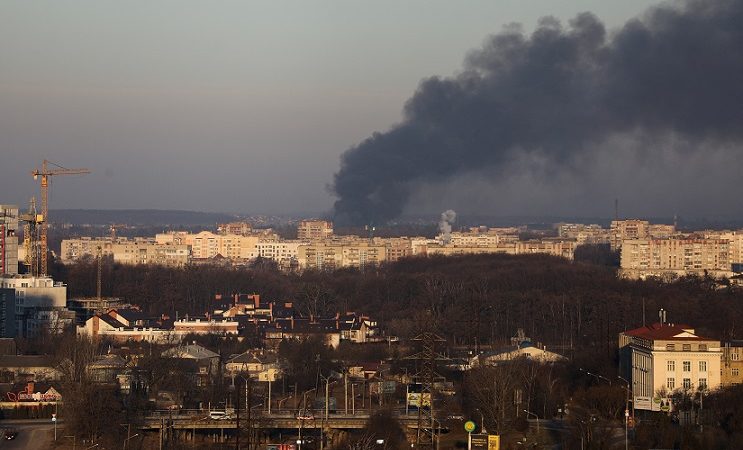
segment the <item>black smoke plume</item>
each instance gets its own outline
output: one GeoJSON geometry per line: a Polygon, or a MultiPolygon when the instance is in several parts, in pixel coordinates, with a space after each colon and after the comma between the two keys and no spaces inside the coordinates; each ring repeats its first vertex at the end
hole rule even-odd
{"type": "MultiPolygon", "coordinates": [[[[485,170],[497,176],[520,156],[534,156],[556,167],[580,163],[581,157],[599,148],[608,138],[626,133],[642,133],[652,137],[673,136],[702,144],[739,144],[743,137],[743,0],[691,0],[655,7],[609,35],[603,24],[589,12],[577,16],[564,28],[556,19],[544,18],[534,32],[527,36],[515,26],[489,38],[484,47],[467,56],[462,73],[453,78],[432,78],[424,80],[404,108],[404,120],[388,131],[374,134],[342,155],[340,169],[335,175],[332,188],[338,199],[335,204],[336,221],[356,223],[381,223],[400,215],[416,185],[422,182],[440,181],[475,170],[485,170]]],[[[654,152],[651,144],[644,151],[654,152]]]]}

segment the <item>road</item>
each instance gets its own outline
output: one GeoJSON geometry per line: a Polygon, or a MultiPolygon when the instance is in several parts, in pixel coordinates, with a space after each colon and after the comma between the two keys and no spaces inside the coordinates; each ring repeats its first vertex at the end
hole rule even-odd
{"type": "Polygon", "coordinates": [[[18,432],[17,437],[13,440],[4,440],[0,441],[0,450],[19,450],[24,449],[33,450],[37,449],[42,450],[52,448],[54,433],[54,426],[47,420],[4,420],[0,422],[0,428],[15,428],[18,432]]]}

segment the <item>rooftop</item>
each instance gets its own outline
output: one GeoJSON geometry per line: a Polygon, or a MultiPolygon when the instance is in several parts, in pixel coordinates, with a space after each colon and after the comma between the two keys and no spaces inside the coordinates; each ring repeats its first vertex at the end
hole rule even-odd
{"type": "Polygon", "coordinates": [[[624,332],[628,336],[641,338],[649,340],[663,340],[692,341],[713,340],[710,338],[699,336],[694,333],[695,329],[686,324],[660,323],[656,323],[624,332]]]}

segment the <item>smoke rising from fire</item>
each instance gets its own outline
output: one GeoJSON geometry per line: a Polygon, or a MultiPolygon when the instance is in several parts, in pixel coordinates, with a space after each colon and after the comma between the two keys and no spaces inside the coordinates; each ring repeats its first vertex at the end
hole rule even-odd
{"type": "Polygon", "coordinates": [[[611,34],[592,13],[580,14],[566,26],[551,18],[544,18],[530,36],[513,26],[491,37],[483,47],[467,56],[462,72],[454,77],[425,79],[405,106],[402,122],[384,133],[376,133],[342,155],[340,168],[331,187],[338,199],[335,204],[336,221],[350,223],[381,223],[399,216],[418,186],[479,170],[499,177],[525,159],[539,160],[556,172],[585,163],[605,142],[623,134],[646,135],[648,144],[639,150],[650,155],[656,150],[652,143],[671,137],[697,152],[718,146],[740,151],[743,134],[743,29],[743,0],[689,0],[655,7],[611,34]]]}

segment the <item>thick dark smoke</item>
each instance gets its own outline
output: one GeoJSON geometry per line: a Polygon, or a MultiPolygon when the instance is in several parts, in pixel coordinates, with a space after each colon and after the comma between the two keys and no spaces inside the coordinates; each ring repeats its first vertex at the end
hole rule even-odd
{"type": "MultiPolygon", "coordinates": [[[[336,221],[362,223],[381,223],[400,215],[417,183],[439,181],[471,171],[485,170],[497,177],[517,159],[529,154],[557,168],[574,165],[613,136],[625,133],[642,133],[659,140],[668,135],[700,144],[737,144],[743,141],[743,0],[704,0],[680,2],[655,8],[610,35],[600,21],[590,13],[580,14],[565,27],[552,18],[545,18],[529,37],[514,27],[490,38],[484,47],[467,57],[463,73],[453,78],[427,78],[405,106],[403,121],[387,132],[375,134],[344,153],[332,187],[338,199],[335,205],[336,221]]],[[[652,145],[641,150],[653,153],[652,145]]]]}

